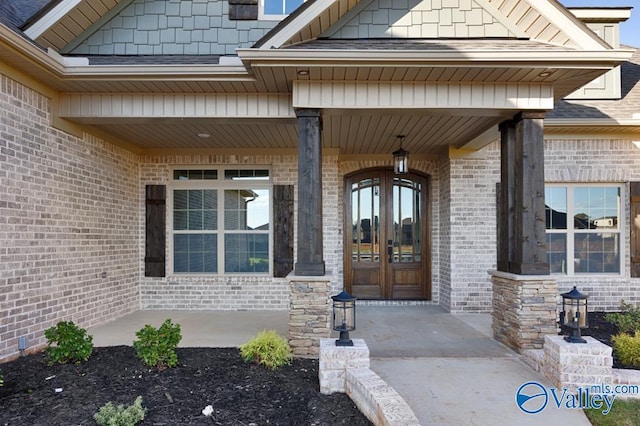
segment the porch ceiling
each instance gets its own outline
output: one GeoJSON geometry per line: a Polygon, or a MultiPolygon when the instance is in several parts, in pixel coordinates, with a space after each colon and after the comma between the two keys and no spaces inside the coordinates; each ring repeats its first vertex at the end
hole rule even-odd
{"type": "MultiPolygon", "coordinates": [[[[388,154],[398,148],[397,135],[406,135],[402,147],[415,154],[434,155],[444,153],[449,146],[460,147],[509,116],[506,112],[504,117],[456,116],[440,113],[396,113],[392,111],[339,111],[325,110],[323,114],[323,148],[338,149],[341,154],[353,155],[362,154],[388,154]]],[[[217,149],[240,150],[297,149],[297,123],[295,118],[264,120],[236,119],[176,119],[120,120],[113,122],[106,120],[94,120],[92,125],[136,146],[141,150],[217,149]]]]}

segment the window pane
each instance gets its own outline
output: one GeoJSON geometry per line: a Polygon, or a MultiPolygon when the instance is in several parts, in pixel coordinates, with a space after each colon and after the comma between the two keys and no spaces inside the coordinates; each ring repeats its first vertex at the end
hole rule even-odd
{"type": "Polygon", "coordinates": [[[303,3],[303,0],[284,0],[285,2],[285,14],[289,14],[291,13],[303,3]]]}
{"type": "Polygon", "coordinates": [[[269,270],[269,246],[267,234],[225,234],[225,272],[230,273],[248,272],[251,273],[267,273],[269,270]]]}
{"type": "Polygon", "coordinates": [[[174,170],[173,177],[174,180],[213,180],[217,179],[217,170],[174,170]]]}
{"type": "MultiPolygon", "coordinates": [[[[242,169],[238,170],[225,170],[225,180],[269,180],[269,171],[265,169],[259,169],[255,170],[251,169],[242,169]]],[[[281,12],[278,14],[282,14],[281,12]]]]}
{"type": "Polygon", "coordinates": [[[567,229],[567,189],[558,187],[549,187],[545,189],[545,209],[546,229],[567,229]]]}
{"type": "Polygon", "coordinates": [[[283,0],[264,0],[264,14],[269,15],[280,15],[284,14],[284,7],[283,0]]]}
{"type": "Polygon", "coordinates": [[[225,190],[225,230],[269,230],[270,225],[269,221],[270,215],[270,198],[268,189],[261,189],[257,190],[225,190]]]}
{"type": "Polygon", "coordinates": [[[620,245],[620,234],[616,233],[575,233],[575,240],[574,260],[576,273],[620,273],[620,253],[619,249],[620,245]]]}
{"type": "Polygon", "coordinates": [[[574,189],[574,225],[576,229],[618,229],[619,204],[620,190],[616,187],[578,187],[574,189]]]}
{"type": "Polygon", "coordinates": [[[567,274],[567,269],[566,234],[547,234],[547,255],[551,273],[560,273],[567,274]]]}
{"type": "Polygon", "coordinates": [[[174,190],[174,197],[173,224],[174,230],[217,230],[217,190],[174,190]]]}
{"type": "Polygon", "coordinates": [[[217,235],[213,234],[174,234],[174,272],[179,273],[196,273],[201,272],[213,273],[217,272],[217,235]]]}

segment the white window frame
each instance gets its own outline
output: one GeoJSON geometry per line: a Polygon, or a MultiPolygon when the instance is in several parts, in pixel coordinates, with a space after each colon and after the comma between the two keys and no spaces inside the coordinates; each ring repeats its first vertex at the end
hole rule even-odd
{"type": "MultiPolygon", "coordinates": [[[[285,14],[265,14],[265,1],[267,0],[259,0],[258,17],[259,20],[268,20],[279,21],[287,17],[289,15],[285,14]]],[[[285,0],[281,0],[283,3],[287,1],[285,0]]],[[[308,0],[303,0],[303,3],[307,1],[308,0]]]]}
{"type": "Polygon", "coordinates": [[[552,272],[552,275],[560,277],[564,276],[571,277],[593,277],[612,276],[619,277],[625,274],[626,255],[625,248],[625,214],[626,187],[624,183],[546,183],[544,188],[566,188],[567,194],[567,229],[546,229],[546,234],[561,234],[566,235],[566,272],[552,272]],[[603,230],[596,229],[575,231],[573,222],[574,214],[574,189],[579,187],[590,188],[618,188],[620,193],[618,204],[618,225],[617,229],[607,229],[604,233],[615,233],[619,235],[619,272],[615,273],[603,272],[575,272],[575,234],[595,233],[593,234],[603,233],[603,230]]]}
{"type": "Polygon", "coordinates": [[[210,277],[233,276],[256,276],[260,277],[273,276],[273,196],[273,190],[272,171],[270,167],[261,165],[247,166],[237,166],[233,165],[221,166],[211,166],[198,165],[194,166],[175,166],[171,168],[169,190],[167,196],[167,219],[168,251],[167,256],[168,266],[167,270],[171,276],[205,276],[210,277]],[[213,273],[201,272],[174,272],[174,190],[210,190],[217,190],[218,209],[217,214],[217,229],[213,231],[203,230],[180,232],[182,234],[186,233],[203,234],[217,234],[217,272],[213,273]],[[269,189],[269,228],[268,233],[263,231],[230,231],[224,229],[224,218],[225,210],[224,206],[225,190],[237,190],[240,189],[269,189]],[[268,234],[269,260],[269,267],[268,272],[225,272],[225,233],[239,234],[244,233],[253,234],[257,233],[268,234]],[[269,180],[254,180],[246,179],[235,181],[224,179],[225,170],[269,170],[269,180]],[[217,170],[217,179],[205,180],[174,180],[174,170],[217,170]]]}

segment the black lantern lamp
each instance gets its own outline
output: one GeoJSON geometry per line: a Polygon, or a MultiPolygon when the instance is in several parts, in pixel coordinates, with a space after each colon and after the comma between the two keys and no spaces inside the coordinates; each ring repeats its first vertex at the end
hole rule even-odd
{"type": "Polygon", "coordinates": [[[570,330],[571,334],[569,336],[565,336],[565,340],[570,343],[588,343],[581,336],[581,330],[588,328],[588,295],[582,293],[577,290],[575,285],[572,290],[566,293],[561,294],[563,301],[563,307],[560,316],[560,322],[562,326],[570,330]]]}
{"type": "Polygon", "coordinates": [[[393,152],[394,170],[394,174],[405,174],[409,172],[408,165],[408,160],[409,152],[402,148],[402,143],[405,137],[404,135],[398,135],[397,138],[400,142],[400,146],[399,149],[393,152]]]}
{"type": "Polygon", "coordinates": [[[343,291],[337,295],[332,296],[333,304],[333,330],[340,332],[340,337],[335,343],[336,346],[353,346],[353,342],[349,337],[349,332],[355,330],[355,298],[344,291],[343,291]]]}

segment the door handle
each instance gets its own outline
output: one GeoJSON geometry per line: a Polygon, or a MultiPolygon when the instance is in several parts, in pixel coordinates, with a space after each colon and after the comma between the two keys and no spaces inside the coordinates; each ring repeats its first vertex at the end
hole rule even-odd
{"type": "Polygon", "coordinates": [[[388,263],[393,263],[393,242],[392,240],[388,240],[387,252],[388,256],[388,263]]]}

